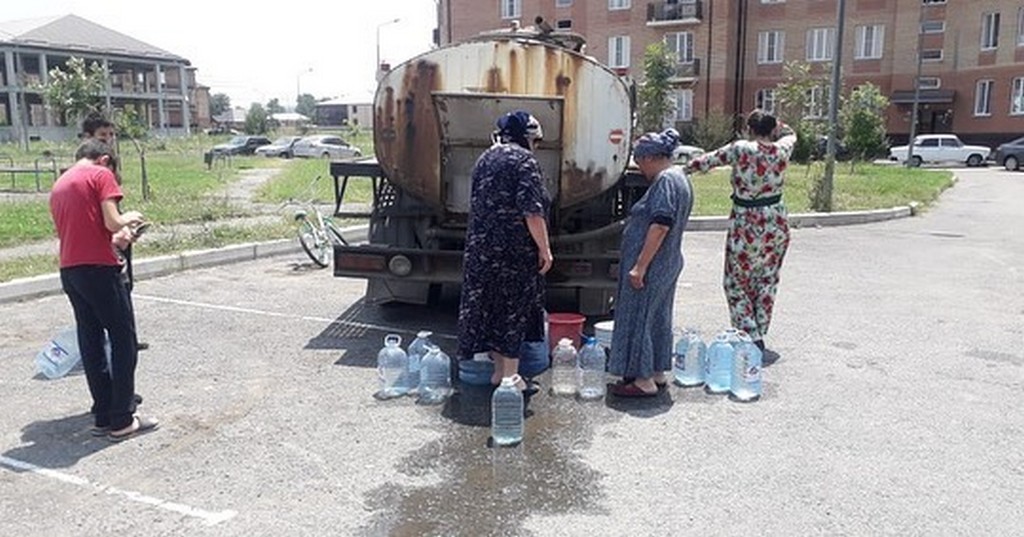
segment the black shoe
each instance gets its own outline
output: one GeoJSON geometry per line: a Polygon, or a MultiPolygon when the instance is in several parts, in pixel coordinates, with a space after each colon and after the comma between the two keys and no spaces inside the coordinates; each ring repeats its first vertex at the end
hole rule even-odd
{"type": "Polygon", "coordinates": [[[150,344],[147,342],[138,342],[137,345],[137,350],[139,351],[146,350],[150,348],[150,344]]]}
{"type": "Polygon", "coordinates": [[[141,405],[143,401],[143,397],[142,396],[138,394],[134,394],[133,401],[136,406],[141,405]]]}

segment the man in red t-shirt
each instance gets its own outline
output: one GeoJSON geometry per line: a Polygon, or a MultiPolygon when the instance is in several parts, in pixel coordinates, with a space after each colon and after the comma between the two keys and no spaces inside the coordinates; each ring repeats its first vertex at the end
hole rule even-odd
{"type": "Polygon", "coordinates": [[[93,402],[92,412],[95,420],[93,433],[118,441],[157,427],[158,421],[135,415],[134,381],[137,358],[137,343],[129,295],[121,279],[120,262],[113,249],[113,245],[125,246],[132,238],[131,229],[145,222],[137,210],[119,214],[118,203],[123,195],[112,170],[115,160],[111,147],[98,140],[88,140],[79,147],[76,156],[79,160],[56,181],[50,194],[50,208],[60,242],[60,273],[62,286],[73,308],[83,365],[93,402]],[[105,364],[104,331],[110,339],[111,353],[109,372],[105,364]]]}

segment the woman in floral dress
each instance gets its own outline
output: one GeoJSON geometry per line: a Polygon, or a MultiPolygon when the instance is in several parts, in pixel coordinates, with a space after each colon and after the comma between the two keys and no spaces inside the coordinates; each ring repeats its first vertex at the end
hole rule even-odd
{"type": "Polygon", "coordinates": [[[737,141],[689,162],[688,170],[705,172],[717,166],[732,165],[731,175],[733,207],[730,216],[730,228],[726,243],[723,283],[733,327],[747,332],[762,351],[770,323],[779,280],[779,274],[790,239],[786,206],[782,202],[784,175],[797,136],[791,129],[763,111],[755,110],[748,116],[747,124],[751,139],[737,141]]]}
{"type": "Polygon", "coordinates": [[[553,261],[549,243],[546,218],[550,198],[544,186],[539,165],[532,152],[535,142],[542,138],[542,130],[535,118],[523,111],[508,113],[498,120],[495,144],[483,153],[476,163],[472,175],[470,207],[463,264],[463,280],[459,313],[459,352],[462,359],[471,359],[477,352],[488,352],[494,362],[493,384],[499,384],[503,377],[512,377],[521,391],[528,386],[518,375],[520,349],[524,341],[542,341],[545,276],[553,261]]]}

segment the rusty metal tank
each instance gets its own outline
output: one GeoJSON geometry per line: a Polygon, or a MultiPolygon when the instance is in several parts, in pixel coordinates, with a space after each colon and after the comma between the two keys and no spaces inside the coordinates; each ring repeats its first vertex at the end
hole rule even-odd
{"type": "Polygon", "coordinates": [[[498,32],[422,54],[394,68],[380,80],[374,101],[374,140],[377,159],[389,180],[421,201],[450,215],[467,213],[472,167],[479,155],[489,146],[497,117],[509,111],[523,108],[538,118],[542,125],[545,137],[535,152],[558,208],[572,208],[614,187],[628,164],[631,137],[632,103],[629,88],[613,71],[562,42],[524,31],[498,32]]]}

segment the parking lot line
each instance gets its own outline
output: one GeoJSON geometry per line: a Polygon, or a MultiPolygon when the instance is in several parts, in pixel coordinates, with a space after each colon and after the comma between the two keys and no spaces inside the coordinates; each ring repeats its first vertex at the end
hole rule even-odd
{"type": "Polygon", "coordinates": [[[111,495],[121,496],[135,502],[140,503],[202,520],[206,525],[212,526],[231,519],[237,515],[237,511],[229,510],[214,512],[208,511],[179,503],[163,500],[134,491],[125,490],[110,486],[105,486],[74,475],[42,467],[26,462],[0,455],[0,465],[46,477],[111,495]]]}
{"type": "MultiPolygon", "coordinates": [[[[162,297],[152,295],[138,294],[133,293],[133,298],[206,309],[252,314],[273,317],[337,324],[359,328],[389,332],[411,332],[408,328],[393,327],[368,323],[335,319],[324,317],[291,314],[255,309],[199,302],[162,297]]],[[[434,332],[432,336],[448,339],[458,339],[455,335],[434,332]]]]}

